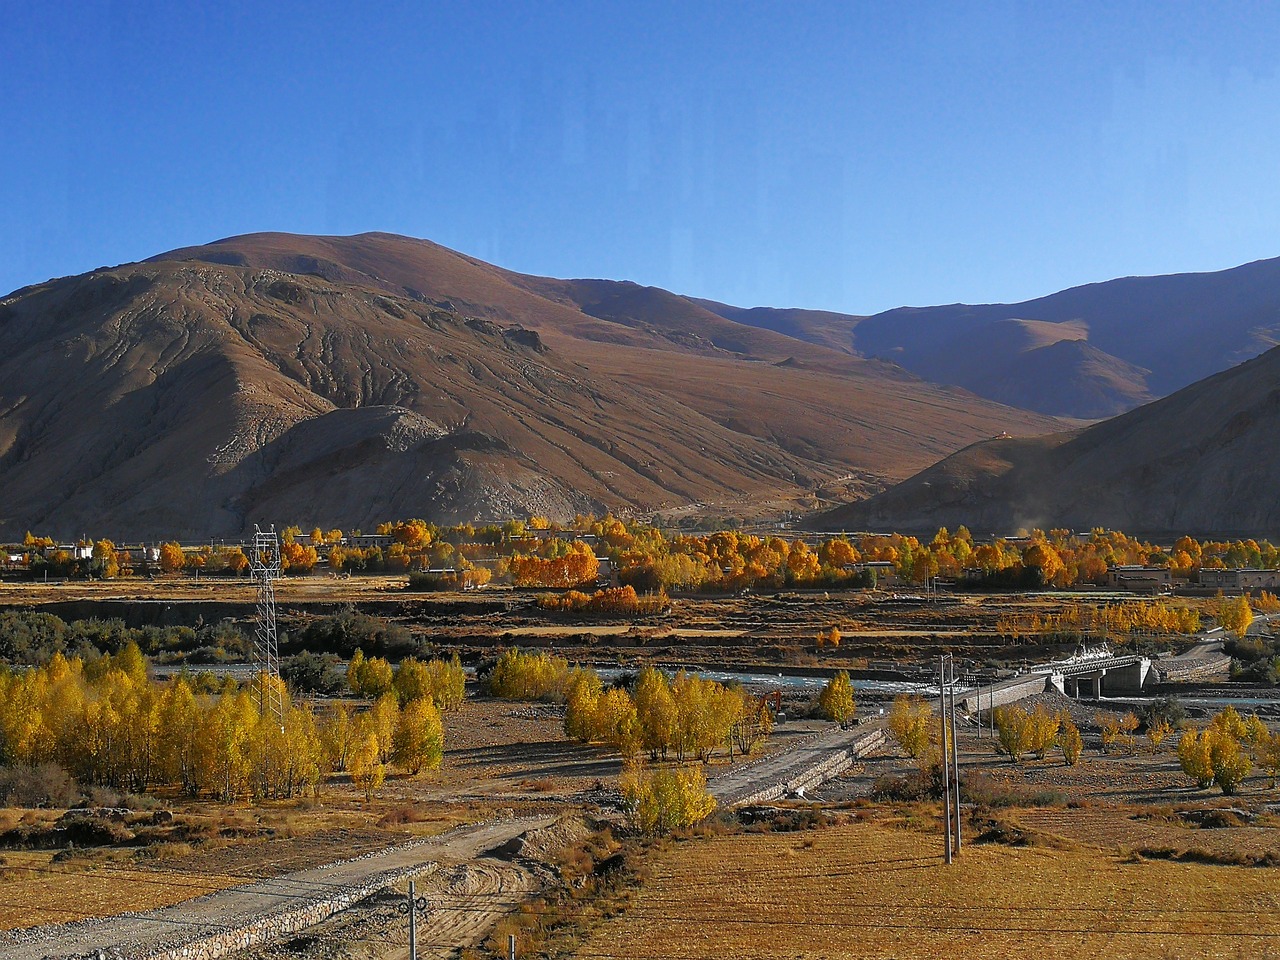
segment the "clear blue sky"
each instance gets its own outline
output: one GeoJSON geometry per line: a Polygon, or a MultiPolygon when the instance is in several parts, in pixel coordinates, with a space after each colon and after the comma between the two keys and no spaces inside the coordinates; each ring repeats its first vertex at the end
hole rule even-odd
{"type": "Polygon", "coordinates": [[[792,305],[866,313],[902,304],[1022,299],[1112,276],[1215,269],[1280,254],[1280,5],[1151,3],[585,3],[176,3],[0,0],[0,290],[258,229],[343,234],[379,229],[426,238],[520,271],[627,279],[744,305],[792,305]]]}

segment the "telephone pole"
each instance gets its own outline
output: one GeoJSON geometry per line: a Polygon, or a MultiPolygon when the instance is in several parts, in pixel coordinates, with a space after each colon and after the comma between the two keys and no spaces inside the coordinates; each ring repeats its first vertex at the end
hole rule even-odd
{"type": "Polygon", "coordinates": [[[958,739],[956,733],[956,720],[955,687],[956,676],[954,658],[951,658],[952,672],[952,683],[949,696],[950,704],[950,726],[953,758],[954,790],[955,842],[956,853],[960,853],[962,846],[961,825],[960,790],[960,778],[958,748],[958,739]]]}
{"type": "Polygon", "coordinates": [[[944,859],[947,865],[951,865],[953,858],[950,771],[950,763],[947,726],[946,691],[946,654],[940,657],[939,680],[939,711],[944,773],[943,783],[945,824],[944,859]]]}
{"type": "Polygon", "coordinates": [[[415,882],[410,879],[406,900],[396,908],[401,915],[407,915],[409,924],[409,960],[417,960],[417,941],[416,928],[417,912],[421,911],[425,914],[428,906],[425,898],[416,895],[415,882]]]}

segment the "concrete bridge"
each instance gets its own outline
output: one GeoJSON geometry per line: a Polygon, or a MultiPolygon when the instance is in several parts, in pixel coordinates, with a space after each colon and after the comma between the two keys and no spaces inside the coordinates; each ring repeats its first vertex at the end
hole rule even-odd
{"type": "Polygon", "coordinates": [[[1114,655],[1097,651],[1083,654],[1066,660],[1033,666],[1017,676],[971,690],[957,700],[961,709],[967,713],[972,714],[1017,701],[1053,689],[1070,697],[1098,699],[1103,695],[1138,694],[1148,682],[1158,678],[1150,659],[1139,655],[1114,655]]]}
{"type": "Polygon", "coordinates": [[[1086,656],[1060,661],[1035,668],[1037,672],[1046,671],[1048,678],[1048,685],[1065,695],[1077,698],[1083,695],[1098,700],[1105,692],[1111,694],[1132,694],[1141,692],[1151,674],[1152,660],[1141,655],[1103,656],[1086,656]]]}

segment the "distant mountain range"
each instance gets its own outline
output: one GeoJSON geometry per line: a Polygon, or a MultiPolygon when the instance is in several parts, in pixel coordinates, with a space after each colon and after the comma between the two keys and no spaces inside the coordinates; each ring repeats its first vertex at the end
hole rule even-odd
{"type": "Polygon", "coordinates": [[[1280,343],[1280,259],[1269,259],[1218,272],[1119,279],[1077,287],[1024,303],[900,308],[865,318],[808,311],[750,311],[702,301],[717,314],[858,355],[893,360],[924,379],[961,386],[989,399],[1052,415],[1094,419],[1119,414],[1256,355],[1280,343]]]}
{"type": "MultiPolygon", "coordinates": [[[[150,260],[23,288],[0,303],[0,538],[17,538],[28,528],[64,538],[86,533],[126,538],[233,536],[259,520],[370,529],[378,520],[415,515],[442,522],[541,513],[564,519],[579,511],[774,513],[873,493],[975,440],[1005,431],[1024,436],[1060,429],[1063,422],[924,381],[891,363],[866,359],[734,319],[685,297],[624,282],[556,280],[515,274],[422,240],[379,234],[342,238],[258,234],[175,251],[150,260]]],[[[789,313],[812,327],[820,314],[789,313]]]]}
{"type": "Polygon", "coordinates": [[[977,442],[878,496],[815,516],[809,521],[818,528],[879,529],[931,533],[941,526],[967,524],[976,535],[1009,534],[1021,529],[1063,527],[1083,530],[1100,525],[1150,536],[1171,536],[1187,533],[1227,536],[1280,535],[1280,503],[1275,480],[1280,467],[1280,347],[1126,414],[1080,430],[1027,439],[996,439],[977,442]]]}

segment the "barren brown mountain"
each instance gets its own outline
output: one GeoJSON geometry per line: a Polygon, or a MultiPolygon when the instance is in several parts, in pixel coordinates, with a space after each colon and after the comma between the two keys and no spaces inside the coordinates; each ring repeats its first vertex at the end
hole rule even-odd
{"type": "Polygon", "coordinates": [[[817,486],[855,496],[907,475],[969,442],[1005,430],[1025,435],[1057,428],[1061,423],[917,380],[899,369],[735,322],[661,290],[601,281],[561,281],[517,275],[424,241],[378,234],[336,239],[265,233],[182,250],[148,261],[27,287],[0,301],[0,534],[11,538],[30,528],[67,538],[84,532],[121,538],[232,536],[258,520],[368,528],[378,520],[413,515],[440,521],[543,513],[562,518],[584,510],[729,509],[735,512],[811,498],[817,486]]]}
{"type": "Polygon", "coordinates": [[[1178,535],[1263,536],[1280,534],[1280,501],[1274,481],[1280,465],[1280,347],[1125,415],[1078,431],[1030,439],[987,440],[972,445],[876,497],[817,516],[811,522],[824,528],[887,529],[933,533],[939,526],[969,525],[975,534],[1009,534],[1032,528],[1106,526],[1153,536],[1178,535]]]}
{"type": "Polygon", "coordinates": [[[1048,414],[1093,419],[1119,414],[1252,357],[1280,342],[1280,260],[1271,258],[1220,272],[1124,278],[1081,286],[1019,304],[953,305],[890,310],[867,318],[811,311],[745,310],[704,301],[699,303],[720,315],[861,355],[889,359],[927,380],[961,386],[985,397],[1048,414]]]}

